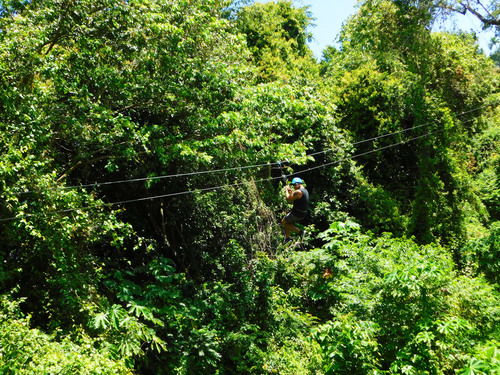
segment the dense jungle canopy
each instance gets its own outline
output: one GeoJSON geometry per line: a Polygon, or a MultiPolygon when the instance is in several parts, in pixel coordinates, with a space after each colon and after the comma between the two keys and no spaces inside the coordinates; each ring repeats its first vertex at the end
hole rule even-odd
{"type": "Polygon", "coordinates": [[[308,47],[315,16],[308,9],[286,0],[266,2],[218,0],[0,0],[0,374],[500,374],[500,78],[495,55],[486,56],[471,33],[434,32],[433,24],[456,10],[482,14],[485,28],[498,28],[498,1],[360,0],[355,14],[345,21],[336,46],[327,47],[318,62],[308,47]],[[280,221],[288,208],[283,186],[296,176],[303,178],[311,197],[309,215],[299,226],[306,232],[303,240],[285,249],[280,221]]]}

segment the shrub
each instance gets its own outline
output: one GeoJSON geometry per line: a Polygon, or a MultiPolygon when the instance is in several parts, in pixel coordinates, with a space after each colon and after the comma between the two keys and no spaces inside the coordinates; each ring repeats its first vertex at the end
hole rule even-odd
{"type": "Polygon", "coordinates": [[[54,336],[46,334],[39,330],[30,327],[29,317],[22,316],[18,307],[18,302],[12,301],[5,295],[0,298],[0,373],[5,374],[27,375],[40,374],[100,374],[104,375],[131,374],[131,370],[126,367],[124,361],[112,359],[110,353],[105,349],[100,348],[99,341],[91,338],[84,334],[82,330],[76,329],[73,337],[66,336],[58,342],[54,336]]]}

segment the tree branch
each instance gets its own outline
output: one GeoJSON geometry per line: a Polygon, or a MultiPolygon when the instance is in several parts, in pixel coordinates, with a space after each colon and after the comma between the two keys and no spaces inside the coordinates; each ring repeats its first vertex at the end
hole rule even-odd
{"type": "MultiPolygon", "coordinates": [[[[483,15],[478,11],[471,6],[467,0],[467,3],[461,2],[460,3],[463,7],[477,17],[484,25],[489,26],[500,26],[500,19],[493,18],[490,12],[486,10],[488,14],[491,17],[486,17],[483,15]]],[[[482,6],[484,10],[485,8],[481,2],[477,3],[482,6]]]]}
{"type": "Polygon", "coordinates": [[[84,163],[81,159],[74,164],[62,175],[56,180],[58,182],[67,177],[73,171],[78,167],[85,164],[89,164],[103,160],[110,159],[114,159],[114,157],[108,156],[103,156],[88,160],[84,163]]]}
{"type": "MultiPolygon", "coordinates": [[[[62,34],[62,28],[65,20],[69,12],[70,6],[72,2],[70,1],[66,4],[66,8],[63,13],[59,15],[59,20],[57,28],[54,36],[51,41],[49,47],[45,53],[45,55],[49,54],[50,52],[58,41],[59,41],[62,34]]],[[[48,42],[43,45],[42,44],[41,50],[45,45],[49,44],[49,42],[48,42]]]]}

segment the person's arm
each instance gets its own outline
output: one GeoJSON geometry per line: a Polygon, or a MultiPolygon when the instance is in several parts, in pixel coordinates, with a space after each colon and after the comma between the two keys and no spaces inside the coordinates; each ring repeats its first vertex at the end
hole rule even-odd
{"type": "Polygon", "coordinates": [[[288,186],[286,186],[286,198],[289,203],[291,203],[295,200],[300,199],[302,196],[303,195],[301,190],[293,190],[288,186]]]}

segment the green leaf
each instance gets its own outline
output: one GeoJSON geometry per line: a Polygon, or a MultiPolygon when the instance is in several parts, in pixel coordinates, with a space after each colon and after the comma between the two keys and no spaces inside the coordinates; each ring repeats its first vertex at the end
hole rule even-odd
{"type": "Polygon", "coordinates": [[[95,315],[93,319],[93,324],[94,328],[98,329],[102,328],[103,329],[108,329],[109,327],[108,313],[103,312],[95,315]]]}

